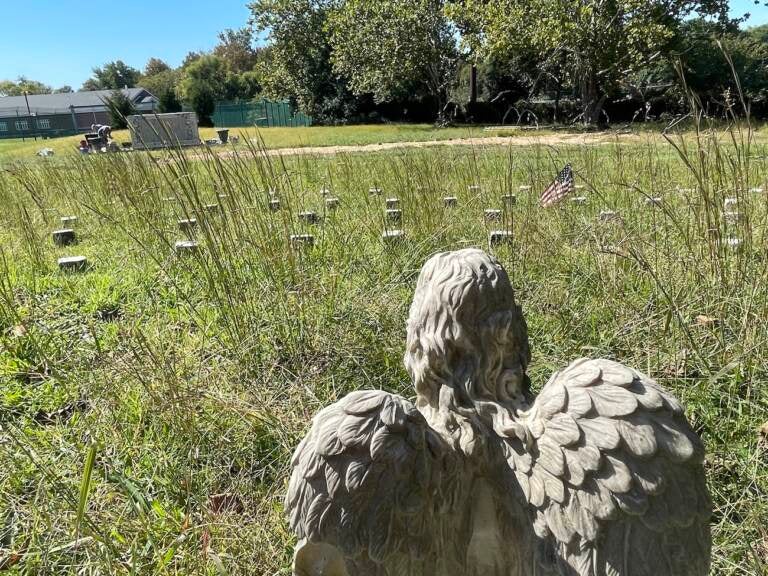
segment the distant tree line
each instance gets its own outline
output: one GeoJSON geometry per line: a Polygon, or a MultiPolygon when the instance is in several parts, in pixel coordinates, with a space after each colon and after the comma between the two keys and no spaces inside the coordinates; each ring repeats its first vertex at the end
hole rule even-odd
{"type": "MultiPolygon", "coordinates": [[[[390,121],[422,121],[500,123],[570,123],[599,124],[611,121],[651,120],[679,114],[687,108],[687,89],[697,93],[705,110],[717,115],[743,94],[756,118],[768,118],[768,26],[744,28],[748,17],[730,18],[727,0],[383,0],[251,0],[249,26],[222,31],[212,52],[190,52],[177,69],[154,57],[140,71],[118,60],[96,68],[80,90],[115,89],[140,85],[158,97],[160,112],[179,111],[183,104],[195,110],[203,124],[209,124],[217,101],[260,98],[287,99],[320,124],[390,121]],[[259,47],[257,37],[266,39],[259,47]]],[[[22,77],[15,81],[0,82],[0,95],[55,92],[51,87],[22,77]]],[[[115,110],[129,110],[117,92],[112,98],[115,110]]],[[[55,91],[72,91],[67,85],[55,91]]]]}

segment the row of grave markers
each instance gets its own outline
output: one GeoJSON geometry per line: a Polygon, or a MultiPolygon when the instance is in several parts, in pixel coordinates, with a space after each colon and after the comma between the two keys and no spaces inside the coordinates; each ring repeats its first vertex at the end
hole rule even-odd
{"type": "MultiPolygon", "coordinates": [[[[198,249],[198,242],[192,238],[197,227],[197,218],[178,219],[179,230],[187,234],[188,238],[174,242],[174,251],[179,254],[193,252],[198,249]]],[[[52,236],[54,244],[59,247],[66,247],[76,242],[77,236],[75,226],[78,220],[76,216],[63,216],[61,220],[62,228],[53,231],[52,236]]],[[[387,224],[402,225],[402,213],[400,199],[393,197],[385,198],[385,220],[387,224]]],[[[87,258],[83,256],[67,256],[58,259],[58,266],[63,271],[85,271],[88,265],[87,258]]],[[[742,216],[738,209],[738,197],[725,198],[723,215],[727,223],[738,223],[742,221],[742,216]]],[[[491,230],[489,234],[489,242],[492,246],[512,242],[513,232],[505,230],[491,230]]],[[[304,233],[290,235],[290,241],[293,246],[314,246],[315,240],[313,234],[304,233]]],[[[401,229],[393,229],[382,232],[382,238],[385,243],[394,243],[406,239],[406,232],[401,229]]],[[[303,211],[298,214],[299,219],[310,226],[320,224],[321,217],[314,211],[303,211]]],[[[325,207],[330,210],[336,210],[340,205],[340,199],[330,195],[328,188],[322,188],[319,193],[325,197],[325,207]]],[[[484,219],[487,224],[502,221],[502,210],[489,208],[483,211],[484,219]]],[[[611,210],[602,210],[597,218],[602,222],[620,220],[619,214],[611,210]]],[[[729,237],[720,242],[733,249],[741,249],[742,239],[729,237]]],[[[454,196],[444,196],[443,201],[444,208],[454,208],[458,206],[458,198],[454,196]]],[[[274,192],[270,192],[271,197],[268,206],[271,211],[276,212],[281,209],[280,200],[274,197],[274,192]]],[[[514,194],[507,194],[500,197],[505,206],[511,206],[516,204],[518,197],[514,194]]],[[[662,197],[648,197],[644,202],[650,207],[660,207],[663,203],[662,197]]],[[[220,204],[206,204],[203,209],[208,213],[217,213],[220,209],[220,204]]],[[[587,197],[577,196],[570,199],[572,203],[581,205],[587,203],[587,197]]],[[[368,190],[370,195],[380,196],[383,192],[377,187],[373,187],[368,190]]],[[[475,184],[468,187],[470,192],[478,192],[481,188],[475,184]]],[[[520,192],[530,192],[531,186],[523,185],[519,187],[520,192]]],[[[751,188],[750,193],[763,193],[764,188],[751,188]]],[[[679,189],[680,192],[692,192],[692,189],[679,189]]],[[[219,199],[226,199],[226,195],[219,195],[219,199]]],[[[166,198],[170,201],[176,198],[166,198]]]]}

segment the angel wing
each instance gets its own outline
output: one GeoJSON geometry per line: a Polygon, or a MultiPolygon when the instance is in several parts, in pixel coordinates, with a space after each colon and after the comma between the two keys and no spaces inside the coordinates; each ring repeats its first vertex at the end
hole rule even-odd
{"type": "Polygon", "coordinates": [[[537,558],[542,567],[563,575],[596,576],[701,576],[709,573],[711,539],[708,521],[712,510],[704,478],[702,444],[685,419],[680,403],[649,378],[618,363],[605,360],[579,360],[550,379],[529,411],[508,431],[503,453],[530,510],[541,546],[537,558]]]}
{"type": "Polygon", "coordinates": [[[308,434],[296,450],[292,460],[292,473],[286,500],[286,508],[291,528],[299,539],[294,564],[295,575],[342,575],[429,574],[451,555],[441,550],[441,530],[448,534],[449,514],[457,495],[461,470],[455,463],[458,457],[428,425],[421,414],[403,398],[378,391],[354,392],[318,413],[308,434]]]}

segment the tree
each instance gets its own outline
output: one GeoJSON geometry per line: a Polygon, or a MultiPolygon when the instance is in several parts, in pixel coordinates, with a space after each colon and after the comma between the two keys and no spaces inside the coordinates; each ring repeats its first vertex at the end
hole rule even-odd
{"type": "Polygon", "coordinates": [[[106,63],[103,67],[98,67],[93,69],[93,77],[85,82],[83,86],[83,90],[91,90],[96,89],[107,90],[114,90],[135,87],[138,83],[141,74],[138,70],[127,65],[122,60],[106,63]]]}
{"type": "Polygon", "coordinates": [[[252,70],[256,63],[258,56],[257,50],[253,48],[253,31],[249,28],[243,28],[238,30],[228,29],[218,34],[219,42],[214,48],[213,54],[223,59],[232,73],[240,74],[252,70]]]}
{"type": "Polygon", "coordinates": [[[55,93],[73,93],[74,91],[72,87],[68,85],[64,85],[52,91],[55,93]]]}
{"type": "Polygon", "coordinates": [[[25,93],[30,94],[49,94],[53,92],[52,88],[42,82],[31,80],[21,75],[16,81],[6,80],[0,82],[0,96],[19,96],[25,93]]]}
{"type": "Polygon", "coordinates": [[[159,98],[163,94],[167,92],[174,92],[177,90],[181,75],[181,71],[169,69],[170,70],[163,71],[151,76],[143,76],[141,79],[141,86],[159,98]]]}
{"type": "Polygon", "coordinates": [[[111,127],[118,129],[123,129],[127,127],[127,122],[126,118],[132,114],[136,114],[136,110],[130,99],[126,96],[122,90],[114,90],[109,97],[104,101],[109,110],[111,121],[111,127]]]}
{"type": "Polygon", "coordinates": [[[582,0],[578,2],[565,0],[449,0],[448,13],[456,22],[463,35],[466,46],[476,54],[508,58],[520,51],[536,53],[543,64],[555,61],[562,61],[581,98],[582,120],[587,124],[599,124],[604,103],[624,75],[669,51],[683,22],[693,13],[715,15],[722,21],[727,21],[728,0],[582,0]]]}
{"type": "Polygon", "coordinates": [[[180,112],[182,109],[182,105],[178,98],[175,90],[171,89],[163,92],[158,95],[158,107],[160,113],[165,113],[180,112]]]}
{"type": "Polygon", "coordinates": [[[171,67],[164,61],[160,59],[152,57],[147,62],[144,67],[143,76],[146,77],[151,77],[171,70],[171,67]]]}
{"type": "Polygon", "coordinates": [[[184,100],[194,109],[197,114],[201,125],[212,125],[211,117],[215,109],[216,102],[224,98],[227,78],[227,70],[225,62],[219,57],[212,55],[203,55],[186,67],[180,86],[181,93],[184,100]]]}
{"type": "Polygon", "coordinates": [[[265,92],[272,98],[292,98],[301,110],[321,122],[333,122],[355,116],[362,105],[362,100],[351,93],[346,80],[335,72],[331,61],[331,48],[325,26],[335,0],[255,0],[249,6],[252,16],[251,20],[257,31],[268,33],[271,49],[267,59],[260,62],[257,66],[265,92]]]}
{"type": "Polygon", "coordinates": [[[337,74],[348,79],[350,87],[356,95],[371,93],[378,103],[408,96],[417,86],[426,87],[429,94],[444,103],[447,84],[455,68],[457,52],[453,32],[444,15],[442,0],[345,0],[330,12],[326,27],[330,34],[331,60],[337,74]]]}

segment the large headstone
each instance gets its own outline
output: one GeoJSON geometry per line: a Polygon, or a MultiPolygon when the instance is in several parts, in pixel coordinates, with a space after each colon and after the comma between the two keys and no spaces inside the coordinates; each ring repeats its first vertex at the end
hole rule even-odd
{"type": "Polygon", "coordinates": [[[180,146],[196,146],[201,145],[198,129],[197,117],[194,112],[181,112],[179,113],[132,115],[127,117],[128,127],[130,131],[133,148],[137,150],[148,149],[173,148],[180,146]]]}

